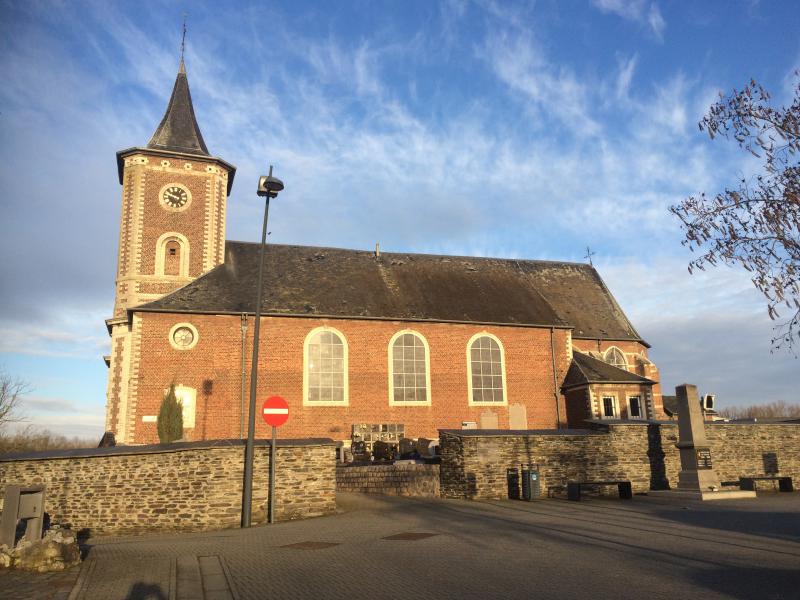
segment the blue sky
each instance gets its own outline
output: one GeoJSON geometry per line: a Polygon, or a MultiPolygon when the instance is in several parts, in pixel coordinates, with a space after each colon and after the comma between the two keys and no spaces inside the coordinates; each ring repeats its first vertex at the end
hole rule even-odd
{"type": "Polygon", "coordinates": [[[796,2],[681,2],[622,0],[590,0],[569,2],[155,2],[0,2],[0,282],[0,366],[31,384],[26,411],[30,423],[71,435],[99,435],[103,424],[108,340],[103,322],[112,311],[121,189],[116,178],[115,151],[146,143],[164,112],[178,65],[182,12],[189,12],[186,64],[198,119],[210,151],[239,167],[228,209],[228,239],[258,240],[261,207],[254,194],[256,179],[272,163],[288,187],[271,209],[271,241],[302,244],[409,251],[581,261],[591,245],[597,268],[637,328],[650,343],[666,390],[687,381],[717,395],[721,405],[781,400],[799,402],[797,359],[784,353],[770,354],[771,326],[764,304],[744,273],[727,267],[690,277],[678,225],[666,208],[694,192],[715,192],[759,165],[725,140],[709,141],[696,124],[720,92],[743,86],[752,76],[771,91],[777,103],[788,103],[800,64],[800,12],[796,2]]]}

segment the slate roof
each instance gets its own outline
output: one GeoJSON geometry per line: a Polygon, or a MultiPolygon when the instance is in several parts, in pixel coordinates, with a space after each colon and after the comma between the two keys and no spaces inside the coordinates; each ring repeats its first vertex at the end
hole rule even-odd
{"type": "Polygon", "coordinates": [[[195,117],[188,81],[183,61],[181,62],[169,103],[163,118],[149,142],[147,148],[156,149],[209,156],[209,154],[195,117]]]}
{"type": "Polygon", "coordinates": [[[627,383],[651,385],[657,382],[619,368],[602,361],[576,350],[573,354],[573,359],[562,386],[563,389],[594,383],[627,383]]]}
{"type": "MultiPolygon", "coordinates": [[[[269,244],[266,249],[262,309],[263,314],[364,318],[565,327],[573,327],[575,337],[601,337],[606,339],[641,340],[591,265],[559,262],[396,253],[381,253],[378,259],[373,252],[304,246],[269,244]]],[[[252,313],[256,290],[259,244],[227,241],[225,262],[187,285],[155,301],[139,306],[134,310],[151,311],[226,314],[252,313]]]]}
{"type": "Polygon", "coordinates": [[[662,403],[664,411],[669,417],[677,417],[678,413],[678,409],[677,396],[673,395],[662,395],[662,403]]]}

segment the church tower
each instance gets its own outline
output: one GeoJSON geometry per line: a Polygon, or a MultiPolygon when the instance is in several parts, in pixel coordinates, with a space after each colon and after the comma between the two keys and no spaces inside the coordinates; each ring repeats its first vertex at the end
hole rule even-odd
{"type": "Polygon", "coordinates": [[[135,323],[129,322],[127,309],[156,299],[184,285],[223,262],[225,247],[225,211],[235,172],[235,166],[209,154],[195,116],[185,66],[182,60],[165,114],[146,147],[133,147],[117,152],[117,164],[122,193],[122,203],[114,314],[106,323],[112,338],[111,356],[105,358],[109,368],[106,430],[116,432],[118,441],[126,441],[124,418],[130,378],[131,353],[136,352],[131,343],[135,323]]]}

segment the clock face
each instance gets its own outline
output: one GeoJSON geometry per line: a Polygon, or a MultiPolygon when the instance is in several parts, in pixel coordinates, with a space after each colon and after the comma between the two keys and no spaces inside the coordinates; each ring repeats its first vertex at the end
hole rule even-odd
{"type": "Polygon", "coordinates": [[[169,186],[163,191],[162,200],[166,206],[177,209],[185,206],[189,198],[186,189],[179,186],[169,186]]]}

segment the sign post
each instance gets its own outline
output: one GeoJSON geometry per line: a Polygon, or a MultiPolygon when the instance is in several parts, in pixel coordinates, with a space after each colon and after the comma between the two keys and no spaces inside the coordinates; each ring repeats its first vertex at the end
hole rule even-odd
{"type": "Polygon", "coordinates": [[[262,410],[263,417],[266,423],[272,427],[272,433],[270,451],[269,474],[268,524],[274,523],[274,506],[276,451],[276,437],[277,427],[281,426],[288,420],[289,412],[288,404],[285,399],[279,396],[272,396],[264,402],[262,410]]]}

